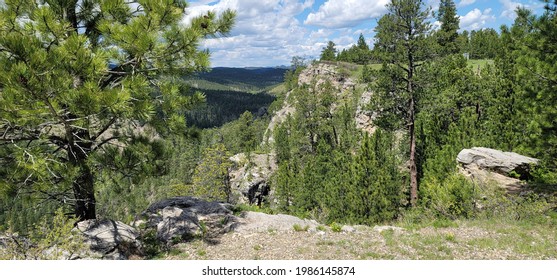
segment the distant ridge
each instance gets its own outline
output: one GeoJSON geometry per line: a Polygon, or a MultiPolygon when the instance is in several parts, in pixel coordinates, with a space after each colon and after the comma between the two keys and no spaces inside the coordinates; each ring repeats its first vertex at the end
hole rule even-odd
{"type": "Polygon", "coordinates": [[[195,78],[212,82],[225,85],[232,85],[243,84],[248,85],[262,89],[283,82],[285,73],[289,69],[280,67],[247,67],[243,68],[221,67],[216,67],[207,72],[197,73],[192,77],[187,79],[195,78]]]}

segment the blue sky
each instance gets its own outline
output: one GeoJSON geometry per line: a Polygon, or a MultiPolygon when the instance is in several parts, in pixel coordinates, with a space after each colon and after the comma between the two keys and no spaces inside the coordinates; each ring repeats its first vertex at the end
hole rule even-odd
{"type": "MultiPolygon", "coordinates": [[[[289,65],[292,56],[318,57],[323,47],[330,41],[334,41],[338,49],[348,48],[356,42],[361,32],[369,43],[373,45],[374,28],[378,19],[386,12],[385,6],[390,0],[197,0],[189,2],[190,6],[186,10],[188,16],[183,20],[187,23],[191,17],[199,16],[209,10],[217,12],[230,8],[237,11],[237,21],[232,33],[227,37],[205,40],[202,47],[210,49],[212,56],[212,67],[255,67],[289,65]]],[[[543,8],[543,2],[535,0],[456,0],[461,30],[476,30],[484,28],[493,28],[497,30],[503,24],[513,24],[515,7],[522,6],[538,11],[543,8]]],[[[427,6],[437,9],[439,0],[425,0],[427,6]]]]}

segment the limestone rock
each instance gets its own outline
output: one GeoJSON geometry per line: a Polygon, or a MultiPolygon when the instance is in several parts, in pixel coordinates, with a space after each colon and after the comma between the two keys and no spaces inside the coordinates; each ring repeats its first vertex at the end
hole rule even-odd
{"type": "Polygon", "coordinates": [[[134,255],[140,255],[142,246],[139,240],[139,232],[134,228],[121,222],[107,219],[102,220],[87,220],[78,223],[76,228],[82,233],[85,238],[85,243],[88,244],[92,252],[98,254],[98,257],[105,259],[128,259],[129,256],[134,255]]]}
{"type": "Polygon", "coordinates": [[[486,148],[463,149],[456,158],[460,165],[460,172],[480,185],[495,185],[504,189],[509,193],[518,194],[522,192],[526,186],[526,183],[520,180],[528,177],[531,166],[537,164],[540,160],[528,157],[512,152],[507,152],[486,148]],[[511,173],[516,173],[519,178],[511,177],[511,173]]]}
{"type": "Polygon", "coordinates": [[[273,172],[277,169],[276,160],[276,156],[273,154],[253,154],[248,158],[244,153],[238,154],[230,158],[234,165],[230,172],[230,184],[232,191],[232,203],[239,203],[261,205],[272,194],[268,182],[273,172]]]}
{"type": "Polygon", "coordinates": [[[522,176],[528,176],[531,165],[538,163],[538,159],[528,157],[512,152],[505,152],[487,148],[477,147],[470,149],[465,149],[460,152],[457,157],[457,161],[466,168],[469,166],[476,166],[480,169],[495,172],[503,175],[507,175],[513,171],[522,176]]]}
{"type": "Polygon", "coordinates": [[[232,205],[226,203],[214,202],[209,202],[193,197],[175,197],[157,202],[150,205],[146,211],[141,214],[141,219],[134,222],[134,226],[141,227],[143,232],[147,232],[151,230],[155,230],[157,240],[163,244],[170,245],[191,239],[193,237],[212,237],[230,231],[235,223],[235,218],[232,211],[232,205]]]}
{"type": "Polygon", "coordinates": [[[368,134],[372,134],[375,132],[376,128],[373,122],[374,118],[376,117],[374,113],[368,110],[366,110],[366,106],[371,102],[372,92],[370,91],[364,91],[361,96],[357,107],[355,119],[356,121],[356,128],[368,133],[368,134]]]}

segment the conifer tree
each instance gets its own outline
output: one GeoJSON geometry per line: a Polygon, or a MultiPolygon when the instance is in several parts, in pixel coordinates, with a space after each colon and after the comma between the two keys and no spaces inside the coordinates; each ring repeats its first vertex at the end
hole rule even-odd
{"type": "Polygon", "coordinates": [[[352,182],[351,187],[348,192],[348,212],[354,222],[369,224],[392,220],[397,216],[402,194],[401,188],[402,184],[396,161],[394,156],[393,145],[393,137],[379,129],[370,137],[366,134],[362,142],[361,150],[354,160],[352,167],[352,182]]]}
{"type": "MultiPolygon", "coordinates": [[[[96,218],[95,182],[98,171],[111,165],[100,160],[109,160],[122,153],[140,136],[142,146],[156,141],[158,135],[183,131],[184,123],[183,111],[203,98],[202,94],[185,95],[185,88],[171,78],[209,68],[209,53],[198,49],[202,39],[228,33],[231,29],[235,15],[233,11],[225,11],[219,16],[212,11],[195,18],[187,25],[182,23],[187,7],[186,1],[160,0],[142,0],[131,2],[120,0],[52,0],[48,1],[6,1],[0,8],[0,103],[1,166],[1,188],[28,188],[72,204],[76,217],[81,220],[96,218]]],[[[140,161],[145,159],[133,157],[140,161]]]]}
{"type": "Polygon", "coordinates": [[[322,61],[332,61],[336,60],[336,54],[337,52],[335,43],[331,41],[330,40],[325,48],[323,48],[320,59],[322,61]]]}
{"type": "Polygon", "coordinates": [[[229,178],[229,170],[232,166],[232,162],[230,160],[231,155],[221,142],[204,149],[201,161],[197,166],[194,173],[193,178],[194,189],[193,194],[205,199],[229,202],[231,193],[229,178]]]}
{"type": "Polygon", "coordinates": [[[360,64],[365,64],[369,63],[371,56],[370,50],[368,45],[365,40],[363,34],[360,34],[356,47],[356,59],[355,63],[360,64]]]}
{"type": "Polygon", "coordinates": [[[519,9],[517,21],[513,27],[514,31],[511,35],[513,40],[522,43],[518,49],[513,51],[516,56],[517,73],[516,73],[520,88],[524,90],[526,101],[528,105],[527,111],[531,117],[529,127],[530,135],[528,140],[532,154],[545,160],[553,169],[557,168],[557,105],[557,66],[556,62],[557,56],[557,1],[546,1],[545,12],[539,17],[524,9],[519,9]]]}
{"type": "Polygon", "coordinates": [[[392,0],[387,6],[388,13],[379,20],[376,29],[376,40],[375,51],[378,57],[383,63],[382,69],[378,74],[375,99],[371,106],[378,114],[377,123],[385,127],[393,129],[403,129],[407,132],[410,139],[408,152],[409,156],[410,180],[410,201],[412,205],[416,205],[418,193],[418,180],[415,121],[419,108],[419,86],[416,82],[416,76],[418,68],[431,57],[429,36],[431,29],[428,19],[431,10],[425,9],[423,0],[392,0]]]}
{"type": "Polygon", "coordinates": [[[457,42],[459,25],[460,21],[459,17],[456,12],[456,6],[453,0],[441,0],[438,13],[437,18],[441,23],[440,30],[436,33],[437,41],[441,48],[439,53],[442,55],[458,54],[460,51],[459,45],[457,42]]]}

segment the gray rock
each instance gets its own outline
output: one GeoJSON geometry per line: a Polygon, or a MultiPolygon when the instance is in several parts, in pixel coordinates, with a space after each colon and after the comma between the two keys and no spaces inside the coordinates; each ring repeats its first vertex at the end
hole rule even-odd
{"type": "Polygon", "coordinates": [[[216,202],[208,202],[195,197],[183,196],[181,197],[176,197],[167,199],[151,204],[146,211],[146,213],[157,213],[165,208],[170,207],[175,207],[195,213],[204,215],[209,214],[230,214],[233,206],[231,204],[216,202]]]}
{"type": "Polygon", "coordinates": [[[354,227],[347,225],[343,225],[341,229],[342,232],[351,233],[356,232],[356,229],[354,227]]]}
{"type": "Polygon", "coordinates": [[[103,259],[128,259],[129,256],[134,255],[141,255],[141,250],[142,246],[139,240],[139,232],[134,228],[121,222],[106,219],[102,220],[88,220],[77,223],[76,229],[80,231],[85,238],[85,243],[89,245],[91,251],[103,259]]]}
{"type": "Polygon", "coordinates": [[[460,152],[457,157],[457,161],[465,168],[472,166],[476,166],[480,169],[498,173],[503,175],[507,175],[512,172],[515,172],[522,177],[528,177],[531,165],[538,164],[539,160],[534,158],[523,156],[519,154],[511,152],[507,152],[486,148],[477,147],[470,149],[465,149],[460,152]]]}
{"type": "Polygon", "coordinates": [[[211,238],[223,233],[230,231],[236,221],[232,211],[232,205],[226,203],[214,202],[209,202],[193,197],[176,197],[160,201],[153,204],[141,215],[141,219],[134,222],[134,226],[142,228],[143,233],[154,229],[158,241],[166,245],[170,245],[184,241],[187,241],[194,237],[198,237],[211,238]]]}
{"type": "Polygon", "coordinates": [[[273,154],[253,154],[249,157],[242,153],[229,158],[234,163],[234,167],[230,170],[230,184],[232,192],[232,202],[235,203],[253,204],[260,205],[264,202],[272,200],[271,190],[268,183],[273,172],[277,169],[276,162],[276,156],[273,154]]]}

